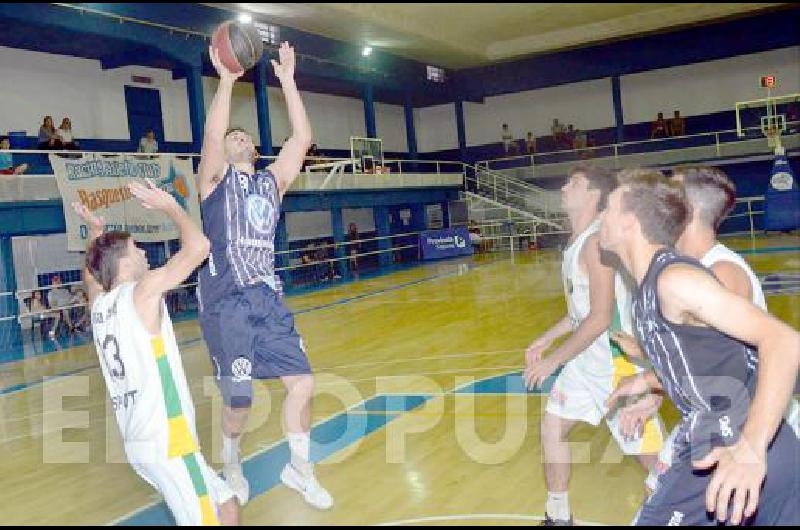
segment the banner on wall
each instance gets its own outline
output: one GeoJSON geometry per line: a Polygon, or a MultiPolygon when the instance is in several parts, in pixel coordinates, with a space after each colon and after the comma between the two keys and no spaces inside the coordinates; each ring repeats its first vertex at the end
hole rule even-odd
{"type": "Polygon", "coordinates": [[[795,178],[791,167],[785,154],[777,154],[772,169],[768,188],[765,194],[765,210],[764,229],[768,231],[788,231],[800,228],[800,188],[795,178]]]}
{"type": "Polygon", "coordinates": [[[77,158],[66,158],[51,154],[49,158],[63,203],[67,231],[69,251],[85,251],[88,234],[87,227],[71,208],[72,202],[80,202],[106,220],[106,230],[130,231],[135,241],[156,242],[180,238],[179,230],[165,214],[143,208],[139,200],[132,196],[128,188],[129,183],[150,178],[160,188],[171,194],[196,223],[200,225],[200,207],[191,160],[173,156],[113,155],[97,155],[89,153],[77,158]]]}
{"type": "Polygon", "coordinates": [[[465,227],[456,227],[447,229],[432,231],[427,231],[420,234],[420,245],[423,260],[445,258],[473,254],[473,249],[470,243],[469,230],[465,227]]]}

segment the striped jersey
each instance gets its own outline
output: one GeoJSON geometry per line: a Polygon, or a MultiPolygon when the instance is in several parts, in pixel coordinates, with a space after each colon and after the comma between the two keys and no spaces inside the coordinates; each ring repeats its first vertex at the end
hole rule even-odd
{"type": "Polygon", "coordinates": [[[230,165],[221,181],[210,195],[202,201],[203,229],[211,244],[210,257],[199,273],[201,309],[205,309],[231,293],[255,283],[265,283],[278,293],[282,292],[280,279],[275,275],[275,251],[274,240],[280,213],[280,197],[277,181],[269,170],[259,171],[252,175],[246,172],[240,172],[230,165]]]}
{"type": "Polygon", "coordinates": [[[756,382],[758,361],[756,353],[752,348],[712,328],[671,323],[662,316],[657,287],[660,275],[669,266],[676,263],[690,264],[711,274],[698,260],[678,255],[673,249],[663,249],[656,253],[633,301],[634,326],[636,337],[642,346],[666,392],[681,414],[675,454],[679,460],[703,458],[714,447],[734,444],[738,439],[747,417],[756,382]]]}
{"type": "Polygon", "coordinates": [[[193,453],[198,450],[197,436],[195,428],[195,412],[171,321],[166,306],[163,302],[160,335],[151,335],[140,321],[133,299],[135,283],[129,282],[99,296],[92,306],[92,321],[95,347],[129,461],[134,464],[152,464],[193,453]]]}

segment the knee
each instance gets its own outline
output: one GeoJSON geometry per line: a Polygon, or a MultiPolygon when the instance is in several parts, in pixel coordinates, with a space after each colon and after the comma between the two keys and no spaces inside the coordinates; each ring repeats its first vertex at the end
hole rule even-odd
{"type": "Polygon", "coordinates": [[[289,394],[296,398],[302,398],[309,401],[313,395],[315,387],[315,382],[313,376],[308,375],[297,378],[289,387],[289,394]]]}
{"type": "Polygon", "coordinates": [[[543,444],[547,443],[554,444],[565,442],[566,434],[563,430],[561,422],[558,418],[547,413],[542,419],[541,426],[541,438],[543,444]]]}

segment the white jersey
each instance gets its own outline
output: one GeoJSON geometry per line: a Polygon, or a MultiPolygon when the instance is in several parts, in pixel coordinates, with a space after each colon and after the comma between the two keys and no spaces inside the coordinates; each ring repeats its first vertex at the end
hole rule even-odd
{"type": "Polygon", "coordinates": [[[126,283],[98,297],[92,308],[92,322],[96,349],[129,461],[133,463],[153,463],[192,453],[198,450],[194,408],[188,388],[173,328],[166,306],[163,302],[160,334],[156,336],[150,334],[141,322],[134,305],[133,297],[134,283],[126,283]]]}
{"type": "Polygon", "coordinates": [[[718,243],[704,255],[700,262],[706,267],[710,268],[715,264],[722,261],[730,262],[740,267],[747,275],[751,284],[751,299],[752,303],[767,312],[767,306],[761,283],[749,265],[740,255],[721,243],[718,243]]]}
{"type": "MultiPolygon", "coordinates": [[[[568,314],[575,329],[587,318],[591,310],[590,297],[590,285],[588,276],[583,270],[580,263],[580,256],[586,241],[599,231],[600,221],[596,220],[581,234],[574,241],[564,252],[562,267],[562,279],[564,286],[567,303],[568,314]]],[[[599,336],[589,347],[574,360],[586,368],[592,370],[611,370],[611,348],[608,331],[599,336]]],[[[630,291],[621,275],[618,272],[615,276],[615,290],[616,310],[622,330],[628,333],[632,333],[632,316],[630,291]]]]}

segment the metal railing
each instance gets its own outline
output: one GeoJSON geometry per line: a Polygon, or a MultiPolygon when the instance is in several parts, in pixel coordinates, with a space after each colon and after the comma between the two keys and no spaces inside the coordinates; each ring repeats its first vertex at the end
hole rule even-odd
{"type": "MultiPolygon", "coordinates": [[[[380,173],[359,171],[358,161],[327,157],[308,157],[304,163],[305,169],[291,187],[290,191],[307,191],[325,189],[331,190],[398,187],[463,186],[463,166],[462,162],[435,160],[385,160],[382,167],[386,172],[380,173]]],[[[141,153],[133,152],[24,150],[17,149],[1,151],[15,155],[15,166],[25,162],[29,167],[26,173],[11,175],[0,175],[0,201],[52,200],[61,197],[47,155],[53,154],[67,158],[89,155],[93,158],[125,156],[140,159],[157,159],[161,157],[174,157],[185,160],[192,160],[193,168],[197,167],[201,155],[194,153],[141,153]]],[[[278,157],[272,156],[259,156],[257,167],[266,165],[278,157]]]]}
{"type": "MultiPolygon", "coordinates": [[[[574,149],[557,150],[510,157],[504,157],[476,162],[477,167],[499,171],[515,169],[528,169],[525,178],[537,178],[551,175],[536,169],[559,164],[591,161],[592,163],[611,162],[614,168],[624,167],[631,157],[648,158],[644,162],[675,164],[682,160],[658,161],[659,156],[682,151],[690,155],[691,151],[703,148],[714,149],[708,152],[709,157],[719,157],[738,154],[732,148],[738,145],[756,142],[755,148],[743,154],[753,154],[771,152],[767,138],[763,137],[759,127],[744,128],[744,136],[739,137],[736,129],[709,132],[665,138],[640,140],[574,149]]],[[[800,146],[800,121],[792,121],[787,123],[788,134],[784,134],[784,141],[791,149],[800,146]]]]}

